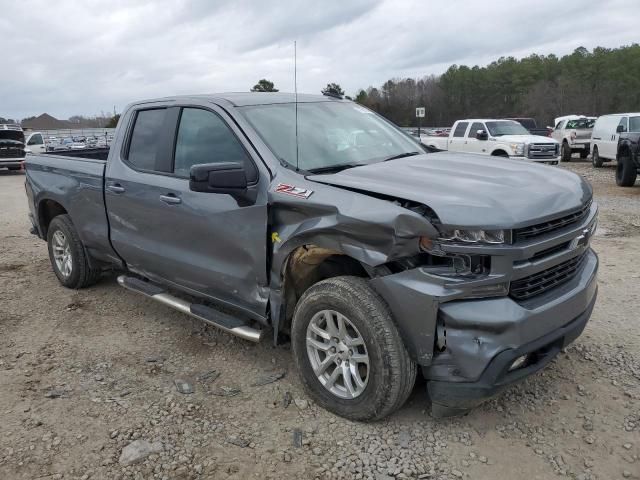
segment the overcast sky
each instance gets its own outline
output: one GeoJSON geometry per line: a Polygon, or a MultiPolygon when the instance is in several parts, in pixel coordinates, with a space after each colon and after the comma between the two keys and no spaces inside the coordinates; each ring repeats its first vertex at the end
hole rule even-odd
{"type": "Polygon", "coordinates": [[[637,0],[536,0],[532,1],[420,0],[315,0],[311,1],[219,0],[1,0],[0,33],[0,116],[18,118],[47,112],[61,119],[74,114],[92,115],[121,109],[132,100],[177,94],[248,90],[259,78],[270,78],[281,91],[293,91],[293,40],[298,41],[298,91],[317,94],[327,82],[339,82],[348,94],[394,77],[415,77],[441,73],[451,64],[484,65],[504,55],[523,56],[533,53],[565,55],[580,46],[620,47],[639,40],[637,0]]]}

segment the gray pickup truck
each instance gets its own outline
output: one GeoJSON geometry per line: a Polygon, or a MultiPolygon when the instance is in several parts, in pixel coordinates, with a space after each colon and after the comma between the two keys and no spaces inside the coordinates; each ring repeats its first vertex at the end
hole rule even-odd
{"type": "Polygon", "coordinates": [[[107,269],[121,272],[118,282],[124,287],[249,340],[257,341],[268,331],[276,343],[290,337],[293,359],[305,387],[318,404],[349,419],[372,420],[384,417],[401,407],[413,389],[418,369],[425,378],[434,416],[463,413],[503,388],[543,368],[566,345],[580,335],[592,312],[597,292],[597,257],[589,245],[598,218],[589,183],[572,173],[540,165],[449,152],[426,154],[418,142],[373,112],[354,103],[330,97],[276,93],[241,93],[167,98],[131,104],[121,117],[110,152],[86,158],[46,154],[30,156],[26,164],[26,187],[33,232],[47,241],[54,274],[68,289],[90,286],[107,269]]]}

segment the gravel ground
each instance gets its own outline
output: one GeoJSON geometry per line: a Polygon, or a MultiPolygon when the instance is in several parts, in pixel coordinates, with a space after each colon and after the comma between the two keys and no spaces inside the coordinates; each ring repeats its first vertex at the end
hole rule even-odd
{"type": "Polygon", "coordinates": [[[195,479],[298,478],[387,480],[392,478],[471,479],[514,478],[525,473],[530,480],[566,477],[584,480],[595,479],[640,478],[640,332],[637,321],[640,304],[640,185],[629,189],[616,188],[611,165],[596,171],[587,163],[575,160],[566,167],[592,181],[600,207],[600,227],[593,244],[601,259],[599,300],[585,333],[543,371],[464,417],[437,421],[428,416],[424,384],[419,381],[407,405],[390,419],[374,424],[350,423],[319,408],[303,394],[287,345],[275,349],[267,341],[255,346],[213,329],[117,286],[111,276],[88,290],[74,291],[61,288],[50,269],[45,243],[29,234],[22,174],[0,171],[0,400],[0,479],[195,479]],[[184,387],[193,388],[193,393],[178,393],[184,387]]]}

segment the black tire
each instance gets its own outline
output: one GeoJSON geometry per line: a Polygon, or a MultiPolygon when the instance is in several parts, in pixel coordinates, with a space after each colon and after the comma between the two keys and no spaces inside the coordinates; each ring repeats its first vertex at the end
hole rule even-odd
{"type": "Polygon", "coordinates": [[[586,149],[580,151],[580,158],[582,159],[586,159],[588,157],[589,153],[590,152],[586,149]]]}
{"type": "Polygon", "coordinates": [[[77,289],[84,288],[93,284],[98,280],[101,272],[99,269],[92,269],[89,264],[83,245],[69,216],[65,214],[56,216],[51,222],[48,228],[47,239],[49,256],[54,273],[62,285],[68,288],[77,289]],[[70,274],[65,276],[56,264],[53,251],[53,240],[54,236],[57,231],[61,231],[69,245],[69,250],[71,257],[71,270],[70,274]]]}
{"type": "Polygon", "coordinates": [[[492,152],[492,156],[502,157],[507,158],[509,158],[509,154],[501,150],[500,150],[493,153],[492,152]]]}
{"type": "Polygon", "coordinates": [[[594,145],[593,149],[592,158],[592,164],[594,168],[601,168],[603,165],[603,161],[599,155],[598,147],[594,145]]]}
{"type": "Polygon", "coordinates": [[[636,180],[637,174],[637,170],[629,154],[624,156],[620,156],[617,161],[616,172],[616,185],[623,187],[630,187],[634,186],[636,180]]]}
{"type": "Polygon", "coordinates": [[[570,162],[572,157],[572,154],[571,149],[566,141],[562,143],[561,152],[561,161],[564,162],[570,162]]]}
{"type": "Polygon", "coordinates": [[[317,404],[338,415],[355,421],[372,421],[382,419],[401,407],[405,402],[414,388],[417,366],[410,358],[392,317],[390,309],[381,297],[371,288],[366,280],[358,277],[342,276],[321,281],[313,285],[302,295],[295,309],[291,333],[293,354],[298,368],[301,380],[307,391],[317,404]],[[334,310],[346,316],[357,328],[364,341],[369,358],[369,377],[363,392],[355,398],[345,399],[335,395],[323,386],[313,371],[307,350],[306,338],[307,328],[314,315],[323,310],[334,310]]]}

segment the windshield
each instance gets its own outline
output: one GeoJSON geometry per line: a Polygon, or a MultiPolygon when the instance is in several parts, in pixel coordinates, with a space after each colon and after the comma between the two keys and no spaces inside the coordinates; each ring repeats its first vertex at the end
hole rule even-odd
{"type": "Polygon", "coordinates": [[[514,135],[529,135],[529,133],[520,123],[513,121],[490,121],[486,122],[487,129],[488,129],[491,136],[514,135]]]}
{"type": "MultiPolygon", "coordinates": [[[[310,171],[370,164],[397,156],[419,152],[424,153],[418,143],[376,114],[356,104],[343,102],[298,103],[298,156],[300,169],[310,171]]],[[[295,103],[256,105],[238,108],[275,155],[281,160],[292,166],[296,166],[296,144],[295,103]]]]}
{"type": "Polygon", "coordinates": [[[630,117],[629,120],[629,132],[640,132],[640,116],[636,116],[634,117],[630,117]]]}
{"type": "Polygon", "coordinates": [[[583,118],[585,119],[579,119],[569,120],[565,128],[568,129],[592,129],[596,119],[583,118]]]}

